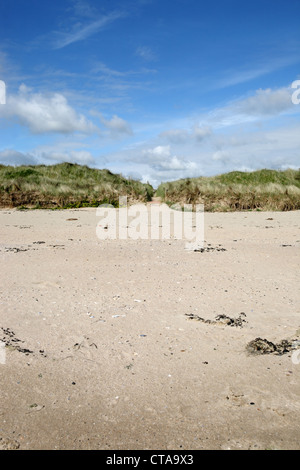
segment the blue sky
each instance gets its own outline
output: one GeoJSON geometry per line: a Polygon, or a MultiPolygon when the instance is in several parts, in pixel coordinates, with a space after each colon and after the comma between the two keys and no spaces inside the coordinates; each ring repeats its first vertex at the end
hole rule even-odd
{"type": "Polygon", "coordinates": [[[300,0],[264,0],[248,2],[237,0],[216,0],[212,2],[197,0],[56,0],[41,2],[37,0],[2,0],[0,6],[0,79],[6,83],[6,104],[0,104],[0,162],[6,164],[51,164],[67,161],[103,168],[158,185],[162,181],[202,175],[212,175],[234,170],[253,170],[261,168],[298,168],[300,160],[300,106],[292,102],[292,96],[300,97],[300,47],[300,0]],[[291,88],[296,81],[297,89],[291,88]]]}

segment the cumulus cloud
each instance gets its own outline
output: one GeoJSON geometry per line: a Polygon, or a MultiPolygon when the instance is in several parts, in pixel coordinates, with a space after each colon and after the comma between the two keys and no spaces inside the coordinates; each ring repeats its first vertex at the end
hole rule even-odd
{"type": "Polygon", "coordinates": [[[171,155],[171,150],[170,145],[166,145],[168,146],[157,146],[151,149],[147,149],[143,150],[143,156],[145,156],[148,160],[149,161],[159,161],[163,158],[169,158],[171,155]]]}
{"type": "Polygon", "coordinates": [[[17,95],[9,95],[7,98],[7,105],[0,108],[0,115],[8,119],[17,119],[19,123],[29,128],[31,132],[35,134],[52,133],[68,133],[79,132],[88,134],[100,131],[97,127],[83,115],[78,113],[68,104],[67,100],[63,95],[58,93],[50,94],[35,93],[23,84],[20,87],[17,95]]]}
{"type": "Polygon", "coordinates": [[[147,164],[154,170],[158,172],[167,172],[172,171],[178,172],[187,171],[193,171],[197,168],[197,164],[193,162],[180,158],[175,155],[172,155],[171,148],[168,144],[167,146],[157,146],[151,149],[144,150],[143,154],[147,159],[147,164]]]}
{"type": "Polygon", "coordinates": [[[176,156],[172,156],[169,160],[158,162],[160,163],[155,163],[153,166],[156,170],[161,171],[167,171],[171,170],[176,171],[195,170],[197,168],[197,164],[193,162],[187,161],[180,159],[176,156]]]}

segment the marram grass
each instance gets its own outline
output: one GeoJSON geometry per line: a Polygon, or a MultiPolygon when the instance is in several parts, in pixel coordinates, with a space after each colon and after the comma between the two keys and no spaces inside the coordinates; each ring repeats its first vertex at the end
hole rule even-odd
{"type": "Polygon", "coordinates": [[[203,203],[206,211],[241,211],[250,210],[279,211],[300,210],[300,170],[290,170],[280,171],[264,169],[252,172],[240,172],[236,171],[211,177],[204,177],[183,179],[171,182],[163,183],[157,188],[156,195],[161,197],[163,201],[169,204],[196,204],[203,203]]]}
{"type": "MultiPolygon", "coordinates": [[[[56,165],[14,166],[0,165],[0,207],[35,208],[62,208],[97,207],[103,203],[109,203],[118,208],[119,196],[127,196],[129,205],[139,202],[145,203],[150,200],[154,194],[153,186],[132,179],[128,179],[118,174],[114,174],[106,169],[101,170],[70,163],[64,163],[56,165]]],[[[160,184],[154,195],[162,197],[163,202],[170,204],[193,204],[204,203],[205,211],[243,211],[248,210],[279,211],[300,210],[300,170],[294,170],[290,169],[282,171],[264,169],[252,172],[242,172],[236,171],[211,177],[188,178],[160,184]]]]}
{"type": "Polygon", "coordinates": [[[0,165],[0,207],[43,208],[60,208],[97,207],[103,203],[109,203],[117,207],[120,196],[127,196],[129,204],[136,202],[146,202],[151,199],[153,192],[152,186],[132,179],[127,179],[120,175],[114,174],[108,170],[93,169],[86,166],[68,163],[53,165],[19,166],[15,167],[0,165]]]}

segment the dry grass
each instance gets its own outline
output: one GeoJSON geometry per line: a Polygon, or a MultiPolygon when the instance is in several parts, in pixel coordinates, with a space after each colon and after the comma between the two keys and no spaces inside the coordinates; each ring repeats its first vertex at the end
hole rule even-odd
{"type": "Polygon", "coordinates": [[[195,204],[204,203],[206,211],[262,210],[269,210],[284,211],[300,209],[300,171],[292,170],[281,171],[269,170],[260,170],[255,172],[233,172],[213,177],[206,177],[179,180],[172,182],[161,184],[156,191],[156,195],[161,197],[166,202],[170,204],[178,203],[182,204],[195,204]]]}
{"type": "MultiPolygon", "coordinates": [[[[0,165],[0,207],[45,208],[98,207],[101,203],[109,203],[117,207],[120,196],[127,196],[129,204],[149,201],[153,195],[154,191],[151,185],[125,178],[121,175],[114,174],[107,170],[92,169],[88,167],[67,163],[55,165],[20,166],[16,167],[0,165]]],[[[188,178],[161,184],[156,191],[156,195],[162,197],[163,201],[172,204],[193,204],[204,203],[206,211],[267,210],[287,211],[300,209],[300,171],[293,170],[279,171],[265,169],[253,172],[232,172],[211,177],[188,178]]]]}
{"type": "Polygon", "coordinates": [[[109,203],[115,206],[118,205],[119,196],[127,196],[129,203],[140,201],[145,202],[151,199],[153,191],[152,185],[147,185],[131,179],[127,179],[120,175],[113,174],[108,170],[100,170],[69,163],[47,166],[43,165],[31,166],[20,166],[16,167],[0,165],[0,207],[12,207],[55,208],[80,207],[97,206],[102,203],[109,203]]]}

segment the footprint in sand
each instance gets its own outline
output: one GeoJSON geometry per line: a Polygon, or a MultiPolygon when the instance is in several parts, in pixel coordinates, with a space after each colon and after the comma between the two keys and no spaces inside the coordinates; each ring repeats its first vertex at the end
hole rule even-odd
{"type": "Polygon", "coordinates": [[[98,356],[97,352],[98,348],[97,344],[94,342],[88,337],[84,336],[83,340],[79,342],[74,344],[73,348],[74,352],[74,356],[84,359],[97,362],[96,361],[96,360],[98,356]]]}
{"type": "Polygon", "coordinates": [[[243,406],[246,406],[252,403],[243,393],[230,390],[226,396],[226,399],[229,405],[239,407],[243,406]]]}

